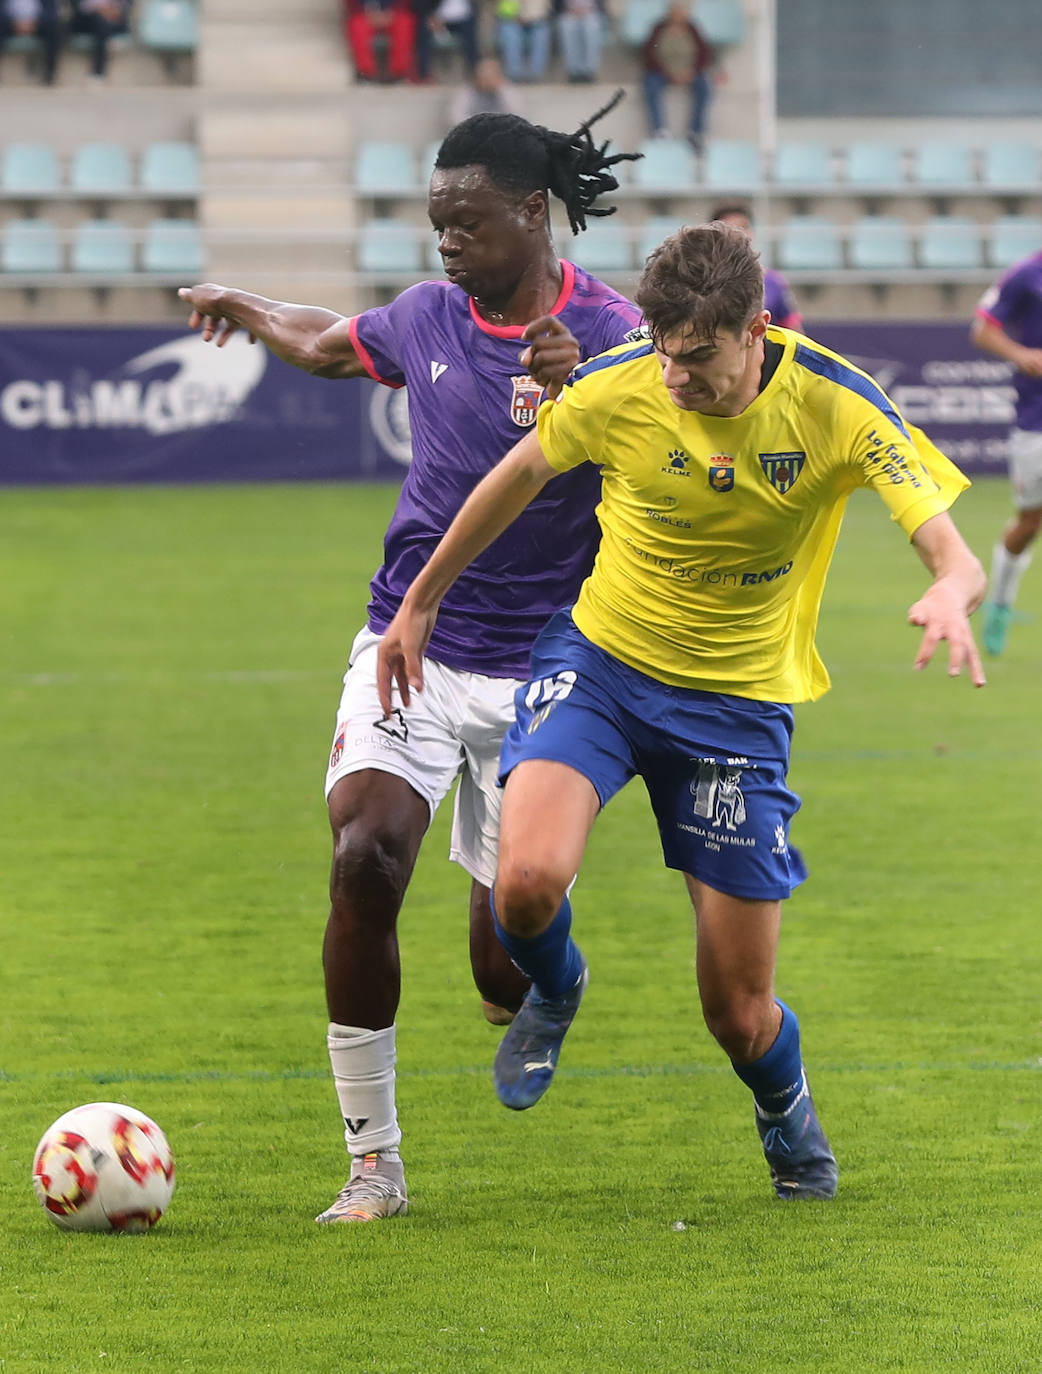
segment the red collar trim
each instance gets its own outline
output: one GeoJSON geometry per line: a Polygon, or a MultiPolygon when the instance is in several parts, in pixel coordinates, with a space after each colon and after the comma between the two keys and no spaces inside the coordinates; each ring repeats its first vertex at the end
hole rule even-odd
{"type": "MultiPolygon", "coordinates": [[[[467,297],[472,320],[481,331],[495,337],[509,339],[520,339],[526,326],[496,326],[481,317],[477,310],[473,297],[467,297]]],[[[575,269],[573,263],[560,259],[562,270],[562,287],[556,300],[548,313],[553,316],[559,314],[570,298],[574,287],[575,269]]]]}

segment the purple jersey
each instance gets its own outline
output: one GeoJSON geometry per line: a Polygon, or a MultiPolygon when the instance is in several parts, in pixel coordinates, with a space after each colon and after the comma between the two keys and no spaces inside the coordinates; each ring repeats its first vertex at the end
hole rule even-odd
{"type": "MultiPolygon", "coordinates": [[[[384,561],[370,585],[369,624],[376,633],[386,629],[410,583],[421,570],[471,490],[532,426],[543,393],[517,361],[526,346],[520,326],[496,327],[483,320],[466,292],[451,283],[430,281],[408,288],[390,305],[366,311],[350,322],[351,339],[370,376],[391,387],[407,386],[413,457],[384,540],[384,561]]],[[[445,665],[499,677],[526,677],[532,641],[553,612],[573,602],[592,564],[600,536],[594,512],[600,493],[600,471],[590,463],[553,479],[521,515],[462,575],[445,596],[427,653],[445,665]]],[[[637,307],[577,266],[562,261],[563,289],[551,310],[578,340],[583,359],[620,344],[641,319],[637,307]]]]}
{"type": "MultiPolygon", "coordinates": [[[[1000,280],[982,299],[976,313],[984,319],[996,325],[1012,338],[1027,348],[1042,349],[1042,253],[1037,253],[1013,265],[1000,280]]],[[[1019,429],[1042,432],[1042,379],[1028,376],[1018,371],[1013,375],[1016,392],[1016,424],[1019,429]]]]}
{"type": "Polygon", "coordinates": [[[770,312],[772,323],[780,326],[798,330],[802,328],[802,319],[787,281],[781,273],[773,269],[764,269],[764,308],[770,312]]]}

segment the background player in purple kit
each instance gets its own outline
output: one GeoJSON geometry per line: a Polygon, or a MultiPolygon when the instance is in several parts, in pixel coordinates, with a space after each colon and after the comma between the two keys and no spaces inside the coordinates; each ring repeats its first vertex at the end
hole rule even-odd
{"type": "MultiPolygon", "coordinates": [[[[765,268],[763,272],[764,288],[764,308],[771,314],[771,323],[798,331],[803,330],[803,317],[798,308],[789,283],[781,272],[775,269],[765,268]]],[[[709,216],[710,221],[729,223],[741,228],[747,235],[752,236],[752,222],[748,208],[740,203],[726,203],[716,207],[709,216]]]]}
{"type": "Polygon", "coordinates": [[[472,875],[470,958],[490,1019],[509,1020],[529,986],[496,941],[489,908],[499,822],[498,753],[535,637],[553,611],[573,601],[597,551],[599,474],[592,468],[562,477],[460,580],[427,651],[425,696],[407,714],[380,708],[375,675],[379,636],[472,488],[534,422],[543,387],[554,396],[577,362],[622,342],[640,321],[636,307],[578,267],[557,258],[550,233],[549,193],[563,200],[573,232],[584,228],[586,216],[610,214],[594,201],[618,185],[610,169],[623,158],[595,145],[588,130],[601,111],[572,135],[551,131],[512,115],[477,115],[454,128],[440,146],[427,205],[449,282],[424,282],[405,291],[393,303],[348,319],[325,310],[274,302],[212,284],[182,289],[196,328],[218,343],[243,328],[288,362],[326,378],[369,377],[392,387],[408,385],[413,458],[385,538],[385,561],[372,580],[367,625],[353,642],[325,785],[334,845],[329,918],[323,952],[329,1018],[328,1045],[352,1165],[350,1178],[319,1222],[368,1221],[406,1213],[407,1201],[395,1099],[395,1020],[401,991],[396,920],[424,834],[435,809],[460,774],[450,855],[472,875]]]}
{"type": "Polygon", "coordinates": [[[1009,437],[1009,469],[1014,491],[1015,514],[994,548],[983,640],[986,651],[996,656],[1004,650],[1020,581],[1031,559],[1031,546],[1042,527],[1042,251],[1014,265],[982,298],[972,325],[972,338],[979,347],[1012,363],[1016,369],[1016,420],[1009,437]]]}

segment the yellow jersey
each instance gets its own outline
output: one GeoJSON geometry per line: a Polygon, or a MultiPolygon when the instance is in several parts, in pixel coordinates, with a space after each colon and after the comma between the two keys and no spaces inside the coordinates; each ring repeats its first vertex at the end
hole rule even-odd
{"type": "Polygon", "coordinates": [[[848,496],[858,487],[874,487],[909,537],[924,521],[948,508],[969,481],[922,433],[906,423],[875,380],[826,348],[786,329],[770,326],[766,337],[783,348],[782,359],[764,389],[740,415],[720,418],[678,408],[667,393],[654,347],[648,340],[619,346],[580,366],[557,402],[541,407],[538,418],[539,441],[549,464],[561,472],[588,461],[602,467],[601,549],[571,613],[584,636],[627,664],[666,684],[787,703],[816,699],[828,689],[830,679],[813,643],[824,586],[848,496]]]}

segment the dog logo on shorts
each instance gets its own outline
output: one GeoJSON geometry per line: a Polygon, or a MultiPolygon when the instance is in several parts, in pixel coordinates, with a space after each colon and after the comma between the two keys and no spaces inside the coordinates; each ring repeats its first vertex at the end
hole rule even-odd
{"type": "Polygon", "coordinates": [[[740,767],[719,764],[713,760],[697,760],[697,770],[689,788],[694,798],[694,813],[708,821],[712,826],[721,826],[733,832],[746,821],[747,815],[745,801],[740,785],[742,771],[740,767]]]}
{"type": "Polygon", "coordinates": [[[408,742],[408,728],[402,712],[400,708],[393,708],[390,714],[373,722],[373,726],[384,733],[403,742],[408,742]]]}

